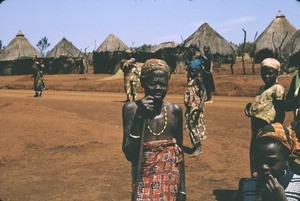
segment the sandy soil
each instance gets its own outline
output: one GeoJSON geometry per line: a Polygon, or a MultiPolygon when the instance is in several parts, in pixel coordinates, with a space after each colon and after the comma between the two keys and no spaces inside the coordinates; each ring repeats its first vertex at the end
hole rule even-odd
{"type": "MultiPolygon", "coordinates": [[[[130,164],[125,158],[121,150],[122,130],[121,110],[124,98],[122,79],[105,79],[110,75],[47,75],[45,79],[47,88],[42,98],[32,98],[33,90],[20,90],[32,88],[32,77],[27,76],[18,76],[0,77],[0,198],[5,201],[12,200],[31,200],[35,201],[48,200],[100,200],[125,201],[130,200],[131,183],[130,176],[130,164]]],[[[250,122],[244,115],[243,111],[245,104],[252,101],[258,86],[262,84],[258,75],[245,76],[241,75],[225,75],[220,73],[215,75],[217,90],[214,97],[214,103],[205,105],[205,119],[208,130],[208,137],[203,144],[205,153],[195,158],[191,158],[186,153],[186,181],[188,200],[192,201],[229,200],[236,189],[240,178],[249,176],[249,165],[248,154],[250,135],[250,122]]],[[[170,93],[165,100],[182,105],[184,86],[186,79],[185,75],[174,75],[171,80],[170,93]]],[[[282,77],[279,81],[287,88],[292,77],[282,77]]],[[[184,130],[184,142],[186,147],[191,147],[186,130],[184,130]]],[[[288,113],[286,117],[286,125],[291,122],[292,114],[288,113]]]]}

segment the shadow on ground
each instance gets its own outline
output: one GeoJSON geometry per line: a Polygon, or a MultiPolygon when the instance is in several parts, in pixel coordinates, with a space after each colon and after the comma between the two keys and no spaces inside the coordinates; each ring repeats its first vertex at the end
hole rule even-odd
{"type": "Polygon", "coordinates": [[[236,190],[227,190],[221,189],[217,189],[213,191],[214,196],[215,194],[215,199],[218,201],[234,201],[234,196],[236,192],[236,190]]]}

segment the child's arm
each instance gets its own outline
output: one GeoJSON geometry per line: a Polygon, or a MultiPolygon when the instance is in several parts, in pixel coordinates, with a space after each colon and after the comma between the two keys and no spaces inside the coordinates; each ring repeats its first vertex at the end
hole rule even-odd
{"type": "MultiPolygon", "coordinates": [[[[177,144],[183,151],[183,134],[182,121],[183,123],[182,114],[182,110],[179,105],[174,104],[174,116],[175,114],[176,121],[175,125],[177,125],[177,129],[175,130],[178,131],[174,133],[174,136],[177,142],[177,144]]],[[[179,193],[177,198],[176,201],[185,201],[186,199],[185,177],[185,165],[184,158],[184,154],[182,151],[182,159],[179,164],[180,166],[180,180],[179,193]]]]}
{"type": "Polygon", "coordinates": [[[285,103],[284,92],[284,88],[282,86],[278,86],[276,89],[276,93],[274,94],[273,101],[274,107],[276,112],[276,116],[275,117],[274,122],[278,122],[283,123],[283,122],[285,118],[285,103]]]}
{"type": "Polygon", "coordinates": [[[142,134],[142,127],[145,116],[144,115],[145,112],[140,104],[136,104],[132,102],[129,102],[124,105],[122,110],[123,128],[123,138],[122,149],[128,161],[135,163],[137,161],[138,157],[139,150],[140,144],[140,138],[142,134]]]}
{"type": "Polygon", "coordinates": [[[248,103],[245,108],[244,111],[245,115],[248,117],[250,117],[250,110],[252,103],[248,103]]]}

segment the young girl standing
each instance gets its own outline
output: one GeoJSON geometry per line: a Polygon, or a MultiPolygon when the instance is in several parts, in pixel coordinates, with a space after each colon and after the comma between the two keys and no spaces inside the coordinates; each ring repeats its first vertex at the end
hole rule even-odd
{"type": "Polygon", "coordinates": [[[203,152],[201,145],[201,141],[206,138],[206,129],[203,118],[203,114],[204,102],[206,99],[206,90],[203,83],[202,70],[202,60],[198,59],[193,59],[188,65],[188,82],[187,87],[184,98],[184,103],[186,107],[186,111],[185,115],[186,119],[186,127],[190,137],[190,139],[194,147],[194,150],[191,156],[196,156],[203,152]]]}

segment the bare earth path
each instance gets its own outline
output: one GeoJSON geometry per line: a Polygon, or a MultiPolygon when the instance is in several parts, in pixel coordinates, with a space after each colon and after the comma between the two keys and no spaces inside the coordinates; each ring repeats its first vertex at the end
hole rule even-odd
{"type": "MultiPolygon", "coordinates": [[[[124,93],[82,92],[52,91],[46,90],[43,98],[32,98],[33,90],[0,90],[0,198],[5,201],[12,200],[31,200],[35,201],[60,200],[81,200],[126,201],[130,200],[131,181],[130,176],[130,164],[125,158],[121,150],[122,132],[121,110],[124,98],[124,93]]],[[[203,145],[205,153],[195,158],[191,158],[185,153],[186,165],[186,180],[188,199],[192,201],[229,200],[233,192],[237,189],[239,178],[249,176],[248,154],[250,134],[250,121],[244,116],[243,109],[245,104],[253,100],[253,98],[216,96],[213,104],[206,104],[204,116],[209,134],[203,145]]],[[[183,95],[168,95],[165,100],[182,105],[183,95]]],[[[185,146],[191,146],[185,129],[185,146]]],[[[287,114],[286,125],[291,121],[291,114],[287,114]]]]}

